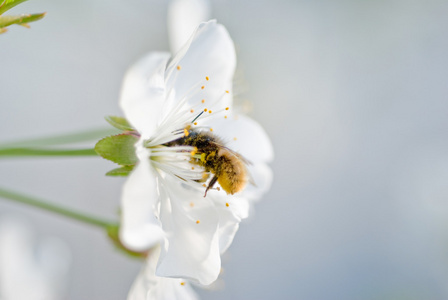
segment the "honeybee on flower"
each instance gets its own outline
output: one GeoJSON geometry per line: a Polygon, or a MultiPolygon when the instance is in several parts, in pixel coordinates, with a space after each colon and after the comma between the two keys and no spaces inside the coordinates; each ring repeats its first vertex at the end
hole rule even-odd
{"type": "Polygon", "coordinates": [[[220,256],[230,245],[242,219],[247,218],[252,201],[257,199],[268,190],[272,179],[272,173],[267,164],[273,157],[272,144],[259,124],[246,116],[235,112],[232,105],[232,81],[236,63],[234,45],[226,29],[215,21],[201,23],[190,39],[173,58],[166,52],[149,53],[129,69],[124,79],[120,101],[121,107],[129,124],[121,138],[133,140],[132,152],[136,162],[123,188],[120,239],[124,246],[133,251],[145,251],[160,244],[160,253],[154,275],[165,277],[180,278],[206,285],[216,281],[221,269],[220,256]]]}

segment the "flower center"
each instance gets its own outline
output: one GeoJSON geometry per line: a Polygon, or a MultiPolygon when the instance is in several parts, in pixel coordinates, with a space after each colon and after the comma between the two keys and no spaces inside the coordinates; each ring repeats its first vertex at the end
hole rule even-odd
{"type": "Polygon", "coordinates": [[[198,125],[205,119],[221,117],[227,119],[227,113],[231,107],[223,107],[226,99],[230,94],[229,89],[219,93],[206,93],[210,77],[206,76],[194,85],[174,104],[176,92],[174,88],[177,75],[182,69],[179,65],[176,69],[172,86],[167,93],[167,104],[169,108],[164,119],[159,124],[156,135],[144,142],[145,147],[151,149],[151,161],[157,169],[176,177],[196,188],[206,187],[205,194],[217,181],[227,193],[232,194],[239,191],[245,186],[247,174],[244,159],[237,153],[224,146],[220,138],[213,134],[213,128],[209,126],[198,125]],[[207,94],[211,99],[207,100],[207,94]]]}

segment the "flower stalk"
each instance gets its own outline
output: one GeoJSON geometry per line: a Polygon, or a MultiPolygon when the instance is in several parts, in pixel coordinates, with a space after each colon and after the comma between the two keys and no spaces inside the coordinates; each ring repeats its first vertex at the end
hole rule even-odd
{"type": "Polygon", "coordinates": [[[18,141],[9,142],[0,144],[0,150],[14,148],[26,148],[47,147],[57,145],[71,144],[76,143],[88,141],[96,141],[99,139],[109,135],[117,134],[117,130],[106,128],[108,129],[94,129],[70,133],[61,135],[49,136],[31,139],[18,141]]]}
{"type": "Polygon", "coordinates": [[[0,188],[0,197],[6,199],[24,204],[57,214],[80,222],[98,227],[108,230],[113,227],[117,227],[117,224],[113,222],[104,220],[102,219],[68,209],[61,206],[49,203],[40,199],[18,193],[0,188]]]}
{"type": "Polygon", "coordinates": [[[29,156],[98,156],[94,149],[49,149],[27,148],[7,148],[5,149],[0,149],[0,158],[6,157],[29,156]]]}

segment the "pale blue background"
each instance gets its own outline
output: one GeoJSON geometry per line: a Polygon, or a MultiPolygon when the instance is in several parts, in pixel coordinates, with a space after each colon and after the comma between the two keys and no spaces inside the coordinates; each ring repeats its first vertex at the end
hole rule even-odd
{"type": "MultiPolygon", "coordinates": [[[[212,1],[213,16],[226,25],[237,46],[240,65],[248,90],[243,97],[254,102],[253,117],[263,124],[274,143],[276,158],[272,166],[276,176],[272,189],[257,206],[254,218],[243,224],[224,262],[226,289],[215,292],[201,292],[204,299],[298,299],[308,300],[369,299],[448,299],[448,25],[448,1],[264,1],[212,1]]],[[[0,37],[0,141],[6,141],[105,126],[104,115],[120,114],[117,102],[122,76],[129,65],[149,50],[169,50],[165,21],[167,2],[160,0],[83,0],[69,1],[32,0],[16,8],[15,12],[49,12],[43,21],[32,24],[30,30],[16,27],[0,37]]],[[[29,159],[0,161],[0,185],[29,193],[75,208],[112,218],[116,216],[122,180],[103,176],[114,165],[99,158],[74,159],[29,159]]],[[[124,299],[140,265],[116,252],[101,231],[54,216],[0,200],[0,213],[22,213],[34,224],[37,235],[55,235],[65,239],[72,248],[73,262],[67,299],[124,299]]]]}

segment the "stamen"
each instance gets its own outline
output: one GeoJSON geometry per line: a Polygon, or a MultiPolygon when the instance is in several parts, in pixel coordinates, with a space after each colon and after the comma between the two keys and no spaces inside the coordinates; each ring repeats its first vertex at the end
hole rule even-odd
{"type": "Polygon", "coordinates": [[[179,64],[177,67],[177,70],[181,70],[181,66],[179,64]]]}
{"type": "Polygon", "coordinates": [[[210,115],[212,112],[210,109],[209,111],[210,115]]]}
{"type": "MultiPolygon", "coordinates": [[[[215,115],[219,113],[223,112],[230,109],[229,108],[229,107],[221,109],[220,109],[214,112],[214,116],[215,115]]],[[[203,116],[202,119],[204,119],[210,117],[211,115],[205,115],[207,116],[203,116]]],[[[211,114],[211,110],[207,109],[210,113],[211,114]]],[[[226,118],[227,118],[227,116],[223,117],[226,118]]],[[[213,104],[212,107],[214,106],[213,104]]],[[[216,105],[216,102],[215,103],[216,105]]]]}
{"type": "Polygon", "coordinates": [[[196,125],[199,123],[195,122],[192,124],[196,125]]]}
{"type": "Polygon", "coordinates": [[[189,131],[186,129],[184,129],[184,134],[187,138],[189,135],[189,131]]]}
{"type": "Polygon", "coordinates": [[[206,109],[205,107],[204,112],[207,112],[207,108],[206,109]]]}
{"type": "Polygon", "coordinates": [[[205,87],[206,86],[201,86],[201,89],[204,89],[205,87]]]}
{"type": "Polygon", "coordinates": [[[196,147],[194,147],[194,148],[190,153],[191,156],[193,156],[198,152],[198,148],[196,147]]]}
{"type": "Polygon", "coordinates": [[[237,137],[234,137],[234,141],[238,140],[237,139],[237,137]]]}
{"type": "Polygon", "coordinates": [[[211,133],[213,130],[213,128],[210,128],[211,133]]]}
{"type": "Polygon", "coordinates": [[[205,77],[208,82],[209,78],[209,77],[207,76],[205,77]]]}
{"type": "Polygon", "coordinates": [[[181,282],[180,285],[184,286],[185,284],[185,282],[181,282]]]}
{"type": "Polygon", "coordinates": [[[196,224],[199,224],[200,222],[200,220],[198,220],[197,219],[196,224]]]}
{"type": "Polygon", "coordinates": [[[194,203],[192,202],[190,202],[190,207],[194,207],[194,203]]]}
{"type": "Polygon", "coordinates": [[[205,99],[201,99],[203,100],[200,102],[205,103],[205,99]]]}
{"type": "Polygon", "coordinates": [[[194,110],[192,109],[189,111],[192,113],[194,113],[194,110]]]}
{"type": "Polygon", "coordinates": [[[229,203],[226,203],[226,207],[229,207],[229,203]]]}

